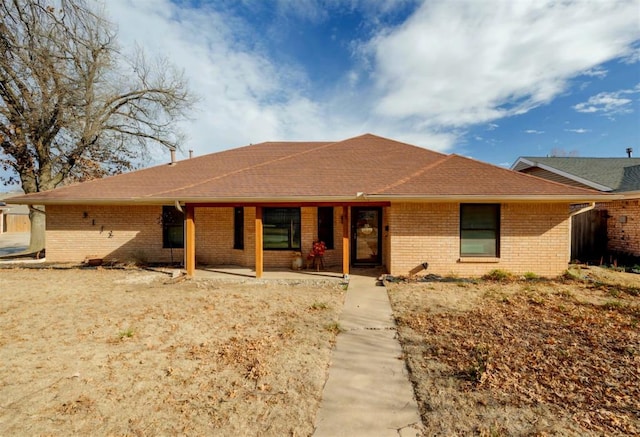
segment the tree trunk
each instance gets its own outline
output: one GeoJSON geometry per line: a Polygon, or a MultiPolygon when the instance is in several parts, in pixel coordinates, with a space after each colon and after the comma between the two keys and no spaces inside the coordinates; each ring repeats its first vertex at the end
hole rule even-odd
{"type": "Polygon", "coordinates": [[[45,233],[46,217],[43,206],[35,206],[30,208],[30,211],[29,215],[31,223],[30,243],[26,253],[34,253],[39,252],[45,248],[45,233]]]}

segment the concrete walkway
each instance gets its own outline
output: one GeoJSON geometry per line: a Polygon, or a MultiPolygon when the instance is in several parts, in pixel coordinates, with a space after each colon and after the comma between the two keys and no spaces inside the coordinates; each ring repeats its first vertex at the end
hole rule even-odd
{"type": "Polygon", "coordinates": [[[0,256],[11,255],[19,253],[27,250],[29,244],[30,232],[22,233],[5,233],[7,232],[0,234],[0,256]]]}
{"type": "Polygon", "coordinates": [[[343,310],[340,319],[340,325],[345,331],[338,335],[327,382],[324,388],[323,397],[316,420],[315,437],[358,436],[415,436],[420,434],[421,423],[416,402],[402,355],[401,347],[396,337],[396,328],[385,287],[375,286],[375,277],[351,276],[343,310]]]}

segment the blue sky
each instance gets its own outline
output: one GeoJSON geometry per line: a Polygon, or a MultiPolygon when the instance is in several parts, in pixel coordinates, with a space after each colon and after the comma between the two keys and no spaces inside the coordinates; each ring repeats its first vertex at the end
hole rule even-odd
{"type": "MultiPolygon", "coordinates": [[[[439,151],[460,154],[507,167],[519,156],[570,153],[580,156],[625,156],[625,149],[631,146],[640,157],[640,0],[423,0],[104,0],[104,11],[118,29],[118,39],[124,53],[140,45],[150,58],[163,55],[183,70],[200,102],[191,119],[181,125],[189,137],[179,156],[185,158],[189,149],[200,155],[253,143],[280,140],[339,140],[369,132],[439,151]]],[[[155,163],[168,160],[168,152],[157,152],[155,163]]]]}
{"type": "Polygon", "coordinates": [[[624,156],[626,147],[634,147],[640,155],[640,1],[621,1],[425,0],[220,0],[216,1],[110,0],[105,9],[119,28],[120,41],[126,47],[135,41],[152,53],[161,53],[183,68],[202,100],[193,120],[185,126],[190,138],[185,148],[203,154],[246,144],[272,140],[325,140],[342,139],[369,132],[441,151],[465,155],[500,165],[509,165],[520,155],[574,154],[581,156],[624,156]]]}

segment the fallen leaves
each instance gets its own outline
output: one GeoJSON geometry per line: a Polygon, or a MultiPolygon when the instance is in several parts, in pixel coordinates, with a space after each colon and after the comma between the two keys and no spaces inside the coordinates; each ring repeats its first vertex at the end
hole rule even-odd
{"type": "Polygon", "coordinates": [[[275,349],[276,339],[268,336],[257,338],[244,338],[232,337],[221,345],[217,353],[225,364],[237,366],[244,370],[244,377],[251,380],[257,381],[269,373],[268,358],[275,353],[275,349]]]}
{"type": "Polygon", "coordinates": [[[422,361],[436,360],[449,366],[451,376],[459,379],[462,390],[475,392],[487,390],[497,398],[506,399],[513,405],[550,405],[569,413],[575,422],[585,429],[606,434],[615,433],[640,434],[640,321],[639,298],[628,292],[623,300],[610,301],[600,305],[581,301],[573,297],[574,292],[567,293],[566,284],[542,282],[538,284],[521,283],[509,286],[521,288],[507,294],[487,293],[472,310],[464,312],[451,311],[433,314],[422,308],[410,311],[398,304],[394,305],[401,334],[404,328],[409,328],[412,336],[417,335],[424,343],[422,361]]]}

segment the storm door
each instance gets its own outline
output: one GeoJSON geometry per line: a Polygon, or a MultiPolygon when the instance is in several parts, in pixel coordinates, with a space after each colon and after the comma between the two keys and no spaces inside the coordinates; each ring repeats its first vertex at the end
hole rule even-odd
{"type": "Polygon", "coordinates": [[[353,266],[381,265],[381,250],[382,246],[381,241],[382,209],[379,207],[352,207],[352,215],[351,232],[352,236],[351,247],[351,262],[353,266]]]}

